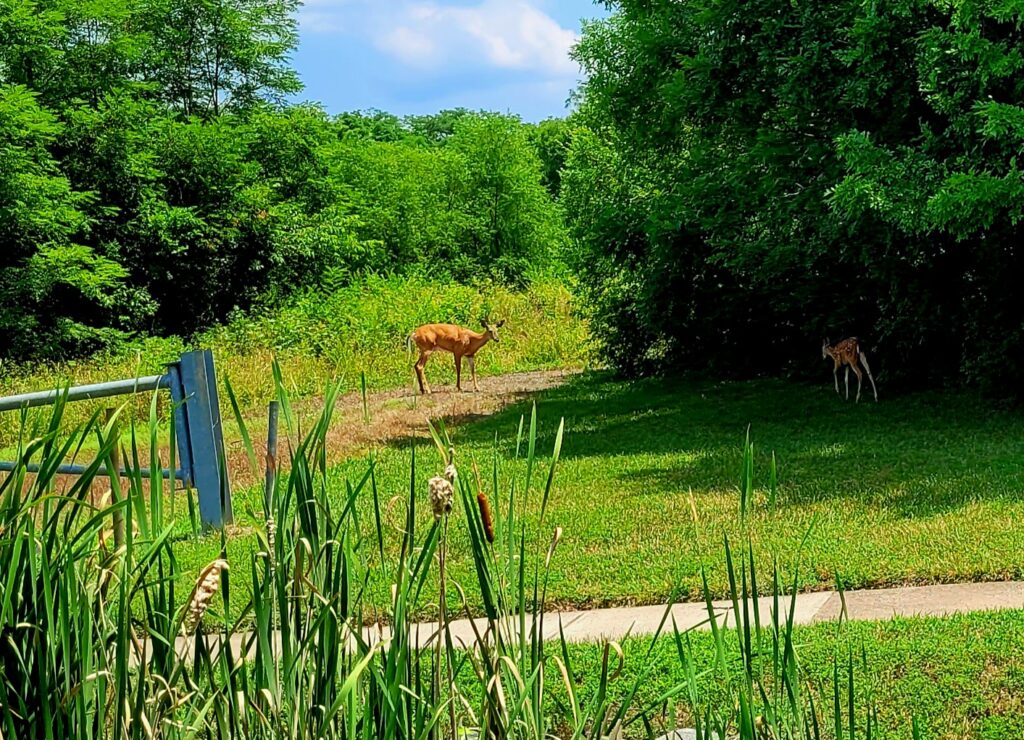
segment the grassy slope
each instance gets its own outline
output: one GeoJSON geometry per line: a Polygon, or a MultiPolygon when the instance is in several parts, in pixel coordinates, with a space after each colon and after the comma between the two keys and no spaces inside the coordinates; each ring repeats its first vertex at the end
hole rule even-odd
{"type": "MultiPolygon", "coordinates": [[[[272,360],[279,359],[293,400],[319,395],[330,381],[340,379],[349,390],[359,387],[361,373],[365,373],[370,390],[411,386],[413,361],[405,349],[405,337],[419,324],[435,321],[450,321],[478,328],[479,319],[485,315],[506,320],[499,352],[484,350],[479,356],[478,373],[490,375],[529,370],[582,367],[587,361],[589,348],[586,324],[573,315],[571,291],[555,280],[538,280],[527,291],[515,292],[499,286],[472,287],[438,283],[415,277],[369,278],[331,294],[300,297],[289,307],[254,318],[241,317],[196,339],[196,346],[213,349],[221,379],[229,378],[245,415],[262,419],[267,402],[273,397],[272,360]]],[[[0,395],[163,373],[164,364],[175,360],[186,348],[179,339],[153,338],[89,360],[26,368],[1,368],[0,395]]],[[[83,423],[97,409],[123,402],[124,398],[71,404],[64,417],[67,424],[83,423]]],[[[0,415],[0,447],[8,456],[19,435],[18,414],[0,415]]],[[[428,369],[430,381],[437,385],[454,381],[452,362],[433,360],[428,369]]],[[[226,396],[221,392],[228,441],[238,437],[226,396]]],[[[130,403],[136,419],[148,420],[149,396],[130,403]]],[[[169,410],[164,393],[159,396],[161,415],[169,410]]]]}

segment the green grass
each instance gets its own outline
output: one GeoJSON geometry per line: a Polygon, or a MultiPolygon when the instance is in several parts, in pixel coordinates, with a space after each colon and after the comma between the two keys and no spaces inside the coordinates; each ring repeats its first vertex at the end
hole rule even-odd
{"type": "MultiPolygon", "coordinates": [[[[565,417],[566,430],[560,466],[542,532],[535,514],[528,523],[535,538],[546,539],[555,525],[565,529],[548,590],[551,601],[561,606],[585,607],[700,599],[702,566],[716,597],[726,593],[727,581],[721,557],[722,538],[752,542],[762,566],[770,567],[774,557],[788,578],[803,537],[810,529],[798,582],[802,589],[879,587],[900,584],[1020,578],[1024,564],[1024,500],[1024,428],[1017,414],[992,410],[969,395],[925,393],[856,405],[838,400],[825,378],[820,387],[771,381],[721,384],[666,380],[625,383],[592,373],[538,398],[538,455],[549,455],[560,417],[565,417]],[[753,495],[745,521],[740,517],[740,489],[744,470],[743,445],[748,423],[754,448],[753,495]],[[769,505],[771,451],[777,458],[778,481],[775,506],[769,505]]],[[[524,475],[523,462],[515,462],[515,432],[529,405],[524,403],[498,415],[452,428],[462,466],[476,460],[486,487],[490,479],[493,450],[502,479],[524,475]]],[[[426,495],[426,478],[442,472],[437,453],[425,440],[398,440],[373,452],[376,483],[385,501],[408,490],[410,444],[418,444],[418,491],[426,495]]],[[[330,489],[337,493],[366,473],[366,458],[348,460],[332,468],[330,489]]],[[[452,577],[463,582],[472,578],[467,541],[454,531],[451,543],[452,577]]],[[[217,549],[217,543],[201,541],[182,555],[197,571],[217,549]]],[[[240,524],[255,523],[244,512],[259,510],[257,491],[235,492],[240,524]]],[[[229,542],[229,551],[242,558],[254,545],[243,535],[229,542]]],[[[401,511],[389,511],[391,529],[399,527],[401,511]]],[[[383,597],[388,584],[372,585],[383,597]]],[[[535,475],[532,494],[544,483],[535,475]]]]}
{"type": "MultiPolygon", "coordinates": [[[[992,740],[1024,737],[1024,611],[980,613],[947,618],[900,619],[877,623],[826,624],[794,628],[794,639],[803,677],[814,689],[821,707],[832,697],[834,665],[845,671],[851,652],[857,679],[857,705],[864,708],[868,691],[877,707],[885,738],[911,738],[911,720],[916,715],[929,740],[958,740],[965,737],[992,740]]],[[[648,667],[636,706],[653,702],[669,688],[687,680],[671,638],[661,638],[648,659],[649,639],[624,640],[625,665],[621,679],[611,688],[617,699],[644,666],[648,667]]],[[[698,672],[715,664],[715,646],[710,632],[692,632],[687,635],[698,672]]],[[[576,645],[569,647],[573,663],[586,667],[598,664],[601,647],[594,645],[576,645]]],[[[724,696],[721,681],[705,674],[700,680],[699,698],[703,704],[724,696]]],[[[590,695],[597,690],[594,672],[580,672],[577,677],[580,694],[590,695]]],[[[738,671],[739,654],[735,633],[727,636],[728,662],[738,671]]],[[[678,726],[693,726],[690,709],[678,708],[678,726]]],[[[555,686],[552,699],[559,695],[560,687],[555,686]]]]}
{"type": "MultiPolygon", "coordinates": [[[[1024,533],[1018,525],[1024,515],[1024,428],[1018,415],[994,412],[967,395],[925,394],[857,405],[840,401],[824,381],[819,387],[775,382],[706,384],[671,380],[627,384],[590,376],[545,396],[538,405],[544,432],[537,445],[547,450],[559,416],[567,420],[558,485],[552,499],[548,520],[566,529],[553,594],[568,604],[589,605],[699,597],[699,568],[707,567],[714,592],[724,594],[725,582],[719,555],[725,534],[738,541],[746,531],[757,550],[789,566],[806,531],[813,527],[805,555],[812,569],[800,579],[803,588],[831,587],[839,577],[846,587],[871,587],[904,583],[1017,578],[1024,562],[1024,533]],[[744,526],[739,518],[744,436],[749,423],[755,449],[754,498],[744,526]],[[779,483],[775,508],[768,506],[771,451],[777,458],[779,483]]],[[[484,454],[498,431],[514,427],[517,410],[459,430],[459,440],[484,454]]],[[[499,450],[506,459],[511,452],[507,443],[499,450]]]]}
{"type": "MultiPolygon", "coordinates": [[[[713,592],[723,595],[727,585],[720,555],[723,537],[750,538],[766,567],[777,556],[784,571],[791,566],[806,531],[812,529],[804,555],[810,566],[800,577],[803,589],[830,588],[839,580],[849,589],[899,584],[1017,578],[1024,567],[1024,500],[1024,426],[1017,414],[994,412],[967,395],[925,394],[857,405],[840,401],[824,381],[820,387],[774,382],[712,384],[669,380],[621,384],[592,374],[539,399],[540,451],[550,450],[559,418],[567,420],[560,470],[547,519],[565,530],[550,588],[551,597],[564,605],[589,606],[700,598],[700,567],[706,567],[713,592]],[[755,495],[744,525],[739,518],[744,436],[748,423],[755,448],[755,495]],[[767,506],[771,451],[777,458],[779,483],[775,508],[767,506]]],[[[470,454],[486,469],[497,434],[499,467],[512,466],[513,435],[525,406],[454,431],[462,455],[470,454]]],[[[377,454],[377,483],[386,491],[400,490],[407,476],[408,452],[398,447],[377,454]]],[[[354,460],[339,467],[339,475],[355,476],[366,463],[354,460]]]]}
{"type": "MultiPolygon", "coordinates": [[[[591,374],[541,398],[539,421],[520,424],[521,407],[452,431],[458,474],[456,510],[440,525],[427,510],[425,481],[444,465],[432,443],[418,443],[415,467],[405,439],[375,452],[374,477],[367,483],[365,460],[329,467],[323,455],[329,411],[296,427],[288,402],[282,406],[291,437],[291,470],[282,474],[269,507],[277,526],[262,525],[257,490],[239,491],[236,507],[244,524],[264,531],[263,553],[253,554],[254,536],[234,530],[226,543],[229,568],[206,594],[226,607],[205,612],[212,631],[252,630],[258,651],[252,667],[214,660],[199,646],[193,662],[156,648],[141,674],[126,667],[136,632],[167,645],[183,624],[197,565],[219,556],[220,538],[191,539],[180,515],[171,530],[164,498],[133,475],[127,501],[94,517],[85,502],[88,479],[55,497],[55,480],[39,478],[26,487],[21,470],[0,487],[5,611],[13,686],[26,687],[2,707],[7,730],[19,737],[18,725],[85,728],[82,737],[104,737],[110,724],[173,728],[277,736],[293,720],[316,736],[369,737],[410,721],[427,733],[449,707],[457,713],[439,724],[500,727],[499,736],[544,737],[551,726],[564,737],[601,736],[621,719],[629,736],[702,716],[747,740],[784,736],[809,738],[857,737],[1010,737],[1022,734],[1024,612],[791,629],[767,615],[710,633],[663,634],[660,642],[625,640],[623,672],[612,647],[545,645],[510,615],[545,609],[583,582],[605,542],[593,536],[581,557],[575,508],[609,506],[607,490],[630,481],[636,498],[652,489],[630,474],[643,450],[642,468],[686,466],[685,494],[692,530],[717,496],[723,500],[721,520],[692,565],[702,599],[726,593],[745,601],[750,567],[758,567],[759,594],[777,593],[790,580],[805,587],[821,583],[822,527],[804,528],[795,514],[804,506],[845,516],[858,510],[821,485],[842,464],[818,465],[822,444],[865,469],[880,464],[852,443],[907,429],[908,471],[935,459],[958,461],[957,479],[1000,481],[1009,494],[979,496],[976,488],[964,506],[1010,502],[1015,487],[1013,414],[991,415],[968,397],[923,395],[859,408],[837,403],[817,388],[783,384],[619,383],[591,374]],[[460,701],[446,701],[448,683],[408,641],[415,617],[429,615],[434,554],[451,554],[449,606],[458,590],[510,634],[486,642],[471,671],[449,639],[441,664],[459,672],[460,701]],[[359,643],[351,654],[339,649],[339,637],[378,614],[399,627],[380,651],[359,643]],[[140,529],[116,554],[96,545],[97,537],[116,509],[140,529]],[[486,542],[474,498],[481,488],[490,495],[497,525],[494,545],[486,542]],[[779,434],[777,483],[757,433],[762,426],[779,434]],[[731,431],[737,414],[753,416],[751,439],[731,431]],[[793,551],[781,555],[765,532],[787,533],[793,551]],[[560,666],[565,665],[577,717],[571,718],[560,666]],[[269,630],[282,627],[283,656],[275,656],[269,630]],[[564,529],[549,567],[545,558],[555,527],[564,529]],[[165,702],[168,683],[189,689],[178,702],[165,702]],[[582,478],[580,464],[599,461],[603,474],[582,478]],[[943,437],[921,431],[925,415],[942,426],[943,437]],[[500,675],[512,708],[490,689],[500,675]],[[924,734],[914,735],[912,719],[923,721],[924,734]],[[711,483],[690,489],[689,476],[711,483]],[[729,548],[722,539],[754,545],[729,548]],[[37,686],[24,676],[44,675],[37,686]]],[[[609,592],[677,555],[650,544],[605,576],[609,592]]],[[[33,454],[49,471],[64,457],[59,404],[33,454]]],[[[611,524],[637,542],[668,537],[677,518],[663,517],[661,529],[646,531],[626,507],[611,524]]],[[[919,524],[962,508],[946,499],[900,515],[919,524]]],[[[874,547],[894,536],[883,519],[858,535],[874,547]]],[[[101,438],[101,456],[109,456],[114,442],[101,430],[85,429],[101,438]]],[[[850,552],[829,553],[846,567],[857,562],[850,552]]],[[[154,438],[161,432],[154,414],[146,431],[154,438]]],[[[866,505],[877,506],[882,496],[863,494],[866,505]]]]}

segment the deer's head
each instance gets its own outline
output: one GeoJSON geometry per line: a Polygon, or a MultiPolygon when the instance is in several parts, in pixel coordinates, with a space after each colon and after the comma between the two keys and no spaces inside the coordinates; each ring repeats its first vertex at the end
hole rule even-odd
{"type": "Polygon", "coordinates": [[[823,359],[828,358],[829,354],[830,343],[828,338],[824,338],[822,346],[822,355],[823,359]]]}
{"type": "Polygon", "coordinates": [[[487,334],[491,340],[497,343],[499,342],[498,329],[505,324],[504,320],[499,321],[496,323],[492,323],[485,317],[481,322],[487,334]]]}

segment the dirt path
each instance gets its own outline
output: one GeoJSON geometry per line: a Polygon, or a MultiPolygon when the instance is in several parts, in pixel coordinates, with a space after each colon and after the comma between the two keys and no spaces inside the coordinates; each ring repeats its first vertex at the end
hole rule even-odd
{"type": "MultiPolygon", "coordinates": [[[[435,386],[433,394],[428,396],[414,395],[409,388],[368,394],[367,403],[369,423],[365,422],[362,396],[358,393],[347,394],[338,400],[334,418],[328,436],[328,449],[332,460],[339,460],[393,440],[414,436],[428,438],[426,419],[444,418],[448,425],[463,423],[495,414],[506,407],[564,383],[574,372],[557,370],[520,373],[478,379],[480,391],[457,393],[453,386],[435,386]]],[[[240,439],[226,441],[229,469],[233,486],[246,486],[261,480],[261,475],[254,475],[240,439]]],[[[323,400],[321,396],[293,403],[293,411],[307,429],[320,413],[323,400]]],[[[266,419],[250,418],[247,422],[261,467],[265,464],[266,419]]],[[[284,427],[282,422],[280,456],[285,457],[284,427]]]]}
{"type": "MultiPolygon", "coordinates": [[[[562,384],[577,372],[556,370],[518,373],[479,379],[480,392],[457,393],[453,386],[435,386],[431,396],[414,395],[411,388],[371,393],[367,397],[369,423],[365,422],[362,397],[358,392],[339,397],[327,438],[329,459],[333,462],[364,453],[373,447],[407,437],[429,437],[425,420],[441,418],[450,426],[495,414],[505,407],[562,384]]],[[[245,422],[254,446],[259,470],[253,469],[227,403],[222,403],[221,411],[226,427],[225,449],[232,488],[237,490],[264,481],[267,423],[266,414],[246,414],[245,422]]],[[[322,412],[323,399],[322,395],[293,402],[292,409],[303,430],[309,429],[322,412]]],[[[283,463],[287,458],[288,443],[284,420],[279,425],[279,458],[283,463]]],[[[137,439],[140,459],[148,465],[149,451],[145,439],[137,439]]],[[[77,478],[69,476],[56,476],[58,489],[67,490],[77,478]]],[[[169,449],[165,438],[161,444],[160,457],[165,466],[169,458],[169,449]]],[[[107,486],[98,478],[94,485],[95,492],[107,486]]]]}

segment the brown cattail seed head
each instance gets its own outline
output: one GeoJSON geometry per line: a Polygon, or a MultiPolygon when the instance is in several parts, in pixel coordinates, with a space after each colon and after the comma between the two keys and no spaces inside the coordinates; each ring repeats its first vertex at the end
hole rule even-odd
{"type": "Polygon", "coordinates": [[[486,538],[488,542],[493,544],[495,539],[494,532],[494,526],[488,499],[485,493],[481,492],[477,495],[477,500],[483,527],[486,538]]]}
{"type": "Polygon", "coordinates": [[[184,634],[191,634],[196,628],[207,610],[214,595],[219,591],[222,573],[228,570],[228,562],[222,559],[218,559],[209,564],[200,574],[188,605],[185,619],[182,628],[184,634]]]}
{"type": "Polygon", "coordinates": [[[451,512],[454,498],[454,491],[452,483],[448,479],[441,477],[435,477],[430,479],[428,483],[430,500],[435,519],[439,519],[443,516],[451,512]]]}

